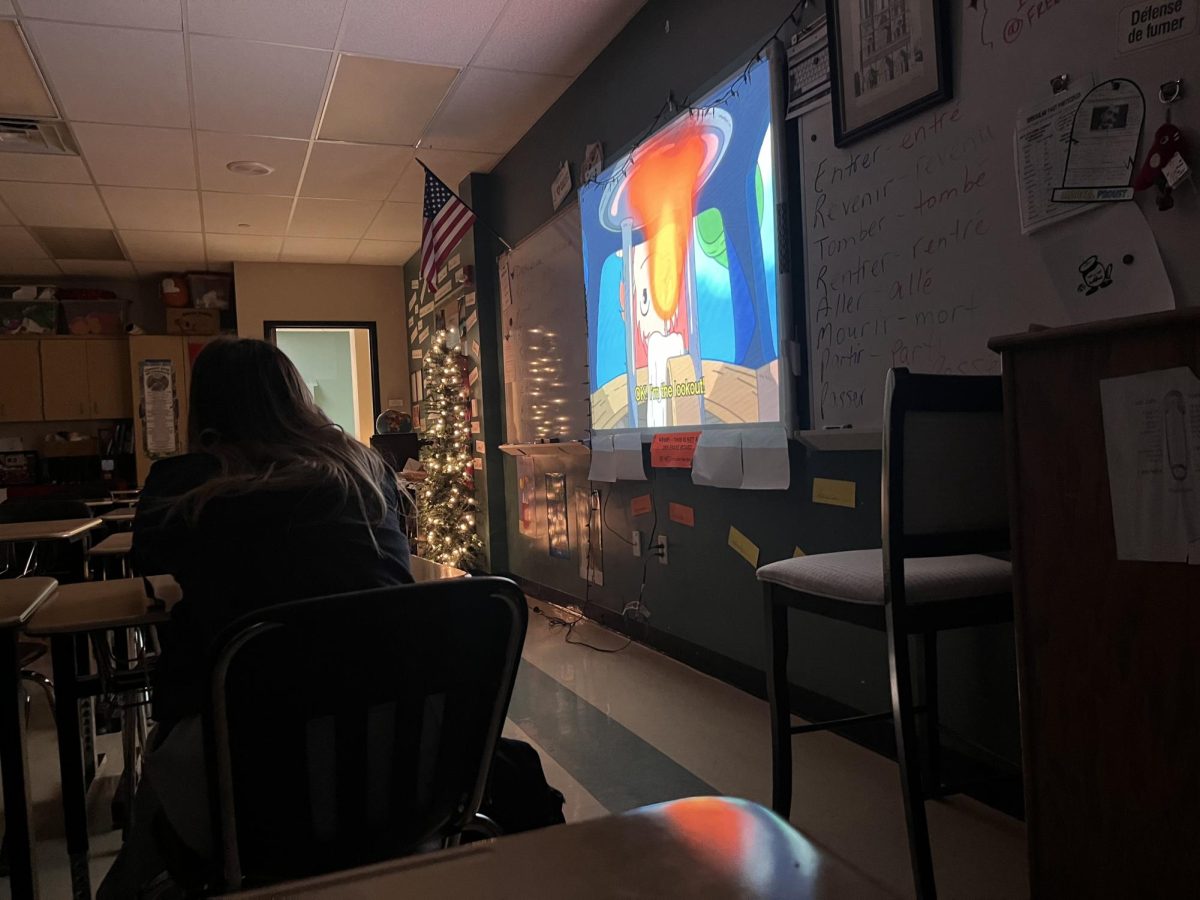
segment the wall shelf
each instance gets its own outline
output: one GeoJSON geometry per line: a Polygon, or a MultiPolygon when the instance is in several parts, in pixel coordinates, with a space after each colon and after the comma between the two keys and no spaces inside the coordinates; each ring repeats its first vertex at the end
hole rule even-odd
{"type": "Polygon", "coordinates": [[[506,454],[517,457],[526,456],[571,455],[586,455],[590,453],[590,447],[581,441],[567,441],[552,443],[528,443],[506,444],[500,445],[499,449],[506,454]]]}
{"type": "Polygon", "coordinates": [[[794,438],[811,449],[819,451],[878,451],[882,449],[882,430],[838,429],[801,430],[794,433],[794,438]]]}

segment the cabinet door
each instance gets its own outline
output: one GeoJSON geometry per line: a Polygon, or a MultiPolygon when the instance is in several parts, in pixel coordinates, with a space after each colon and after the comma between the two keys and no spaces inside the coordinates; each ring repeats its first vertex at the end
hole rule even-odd
{"type": "Polygon", "coordinates": [[[112,340],[90,339],[85,342],[87,347],[88,383],[90,398],[90,410],[89,417],[103,419],[129,418],[133,417],[129,373],[128,341],[123,338],[112,340]]]}
{"type": "Polygon", "coordinates": [[[68,421],[92,418],[91,401],[88,384],[87,342],[82,340],[60,339],[40,341],[41,350],[44,418],[48,421],[68,421]]]}
{"type": "Polygon", "coordinates": [[[37,340],[32,340],[0,338],[0,383],[0,422],[20,422],[39,421],[43,420],[41,372],[37,340]]]}

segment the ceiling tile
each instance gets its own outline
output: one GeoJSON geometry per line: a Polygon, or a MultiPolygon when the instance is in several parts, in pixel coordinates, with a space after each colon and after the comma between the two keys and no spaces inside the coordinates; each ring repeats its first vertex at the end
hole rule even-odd
{"type": "Polygon", "coordinates": [[[116,233],[109,229],[85,228],[70,228],[39,226],[30,229],[33,234],[52,257],[79,260],[125,260],[126,257],[117,239],[116,233]]]}
{"type": "Polygon", "coordinates": [[[31,259],[45,258],[47,254],[26,229],[18,226],[0,226],[0,258],[31,259]]]}
{"type": "Polygon", "coordinates": [[[14,225],[18,225],[19,223],[15,215],[0,201],[0,226],[14,225]]]}
{"type": "Polygon", "coordinates": [[[323,139],[372,143],[413,145],[417,142],[458,73],[458,68],[426,65],[365,57],[341,55],[324,113],[319,136],[323,139]]]}
{"type": "Polygon", "coordinates": [[[417,62],[464,66],[471,60],[507,0],[457,0],[452,12],[443,4],[419,0],[348,0],[340,48],[346,51],[417,62]]]}
{"type": "Polygon", "coordinates": [[[416,253],[420,246],[419,242],[376,240],[362,240],[352,255],[350,261],[359,264],[394,265],[404,265],[416,253]]]}
{"type": "Polygon", "coordinates": [[[300,192],[301,196],[344,199],[383,200],[391,190],[406,164],[412,159],[413,151],[407,148],[360,144],[341,144],[317,142],[313,147],[300,192]]]}
{"type": "Polygon", "coordinates": [[[91,184],[92,180],[81,158],[75,156],[29,153],[16,153],[2,152],[0,156],[0,180],[47,182],[66,184],[91,184]]]}
{"type": "Polygon", "coordinates": [[[381,210],[365,233],[366,238],[388,241],[420,241],[422,229],[422,203],[407,203],[389,202],[384,204],[381,210]]]}
{"type": "Polygon", "coordinates": [[[61,275],[61,270],[53,260],[47,259],[12,259],[0,258],[0,275],[11,276],[54,276],[61,275]]]}
{"type": "Polygon", "coordinates": [[[15,10],[12,4],[12,0],[0,0],[0,16],[15,16],[15,10]]]}
{"type": "Polygon", "coordinates": [[[203,189],[230,192],[265,194],[294,194],[302,171],[308,145],[306,141],[271,138],[201,131],[197,133],[201,185],[203,189]],[[234,161],[257,161],[273,167],[274,171],[268,175],[256,176],[238,175],[227,170],[226,165],[234,161]]]}
{"type": "Polygon", "coordinates": [[[288,231],[289,236],[341,238],[360,238],[375,217],[381,205],[376,201],[316,199],[301,198],[297,202],[288,231]]]}
{"type": "Polygon", "coordinates": [[[491,68],[572,76],[578,76],[644,4],[646,0],[611,0],[601,3],[594,0],[511,0],[471,64],[491,68]]]}
{"type": "Polygon", "coordinates": [[[43,225],[69,227],[111,228],[112,224],[95,188],[89,185],[42,184],[13,182],[1,182],[0,187],[0,196],[20,221],[27,225],[43,225]]]}
{"type": "Polygon", "coordinates": [[[72,128],[97,184],[165,188],[196,189],[194,149],[190,130],[115,125],[78,123],[72,128]]]}
{"type": "Polygon", "coordinates": [[[33,20],[26,25],[51,85],[62,103],[64,115],[70,120],[187,128],[190,123],[182,34],[78,25],[33,20]]]}
{"type": "Polygon", "coordinates": [[[175,259],[134,261],[133,265],[139,276],[150,277],[191,272],[203,272],[209,269],[202,256],[191,261],[182,261],[175,259]]]}
{"type": "Polygon", "coordinates": [[[328,52],[222,38],[192,35],[190,39],[193,86],[197,127],[208,130],[286,137],[310,138],[318,112],[332,55],[328,52]]]}
{"type": "Polygon", "coordinates": [[[104,25],[116,25],[152,29],[181,29],[181,9],[178,0],[137,0],[136,4],[125,0],[55,0],[21,0],[21,12],[26,17],[52,19],[63,21],[104,25]]]}
{"type": "Polygon", "coordinates": [[[187,0],[189,33],[208,34],[326,49],[333,48],[341,19],[344,0],[214,0],[187,0]]]}
{"type": "Polygon", "coordinates": [[[64,273],[70,275],[78,275],[112,277],[133,278],[136,274],[132,263],[123,261],[75,260],[56,260],[64,273]]]}
{"type": "MultiPolygon", "coordinates": [[[[422,203],[425,177],[423,168],[413,160],[405,169],[388,199],[392,201],[407,203],[422,203]]],[[[425,157],[425,151],[421,151],[423,160],[425,157]]]]}
{"type": "Polygon", "coordinates": [[[57,117],[57,111],[22,35],[18,23],[14,21],[0,21],[0,110],[9,115],[44,117],[57,117]]]}
{"type": "Polygon", "coordinates": [[[289,237],[284,240],[283,248],[280,257],[280,261],[297,262],[347,263],[358,242],[352,239],[340,239],[301,237],[289,237]]]}
{"type": "Polygon", "coordinates": [[[281,237],[250,235],[218,234],[207,234],[205,238],[207,250],[207,256],[210,263],[218,263],[235,260],[244,261],[276,261],[283,241],[281,237]]]}
{"type": "MultiPolygon", "coordinates": [[[[429,167],[433,173],[454,191],[458,191],[463,180],[472,172],[487,173],[503,158],[502,154],[483,153],[470,151],[423,148],[415,151],[415,157],[429,167]]],[[[405,171],[389,199],[404,202],[419,202],[423,199],[424,179],[424,169],[418,164],[413,164],[405,171]]]]}
{"type": "Polygon", "coordinates": [[[197,192],[193,191],[132,187],[101,187],[100,192],[118,229],[136,229],[166,231],[201,231],[200,207],[197,192]]]}
{"type": "Polygon", "coordinates": [[[428,142],[434,146],[456,149],[478,150],[502,153],[508,150],[523,136],[569,85],[572,80],[568,77],[530,74],[472,67],[466,71],[453,92],[433,121],[426,135],[428,142]]]}
{"type": "Polygon", "coordinates": [[[201,192],[206,233],[221,233],[235,235],[283,235],[286,231],[292,204],[292,197],[201,192]]]}
{"type": "Polygon", "coordinates": [[[122,230],[121,237],[129,258],[136,262],[162,260],[189,259],[204,259],[204,236],[198,233],[126,230],[122,230]]]}

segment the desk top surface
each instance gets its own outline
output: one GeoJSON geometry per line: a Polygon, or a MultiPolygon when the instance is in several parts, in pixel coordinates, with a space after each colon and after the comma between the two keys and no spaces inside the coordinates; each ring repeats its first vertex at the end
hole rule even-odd
{"type": "Polygon", "coordinates": [[[0,628],[9,628],[22,624],[30,618],[38,608],[58,587],[58,582],[54,578],[38,577],[0,580],[0,628]]]}
{"type": "Polygon", "coordinates": [[[131,507],[121,508],[101,515],[102,519],[107,522],[121,522],[132,521],[136,514],[136,510],[131,507]]]}
{"type": "Polygon", "coordinates": [[[410,558],[410,571],[415,582],[424,582],[466,577],[466,572],[453,566],[437,563],[415,555],[410,558]]]}
{"type": "Polygon", "coordinates": [[[508,837],[235,895],[248,898],[293,897],[353,900],[377,897],[487,897],[496,900],[520,900],[531,897],[567,897],[575,899],[684,897],[714,900],[788,897],[797,900],[882,900],[895,897],[795,830],[765,808],[743,800],[703,797],[670,802],[622,814],[508,837]]]}
{"type": "Polygon", "coordinates": [[[47,635],[90,632],[167,621],[171,606],[182,596],[178,586],[171,576],[152,576],[148,579],[154,587],[156,595],[166,602],[163,608],[152,608],[141,578],[129,578],[61,585],[36,611],[27,623],[26,632],[32,635],[47,635]]]}
{"type": "Polygon", "coordinates": [[[73,538],[99,527],[102,523],[101,518],[85,518],[0,524],[0,542],[49,540],[73,538]]]}
{"type": "Polygon", "coordinates": [[[124,555],[131,552],[133,534],[130,530],[109,535],[88,550],[90,556],[107,556],[124,555]]]}

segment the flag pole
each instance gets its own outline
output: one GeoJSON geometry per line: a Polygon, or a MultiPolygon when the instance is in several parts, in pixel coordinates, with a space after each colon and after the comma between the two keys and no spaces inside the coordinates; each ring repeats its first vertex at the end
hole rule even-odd
{"type": "Polygon", "coordinates": [[[475,217],[476,222],[481,225],[510,252],[514,249],[506,240],[476,213],[472,206],[465,201],[443,181],[419,158],[414,159],[426,172],[433,175],[446,187],[447,191],[468,209],[475,217]]]}

